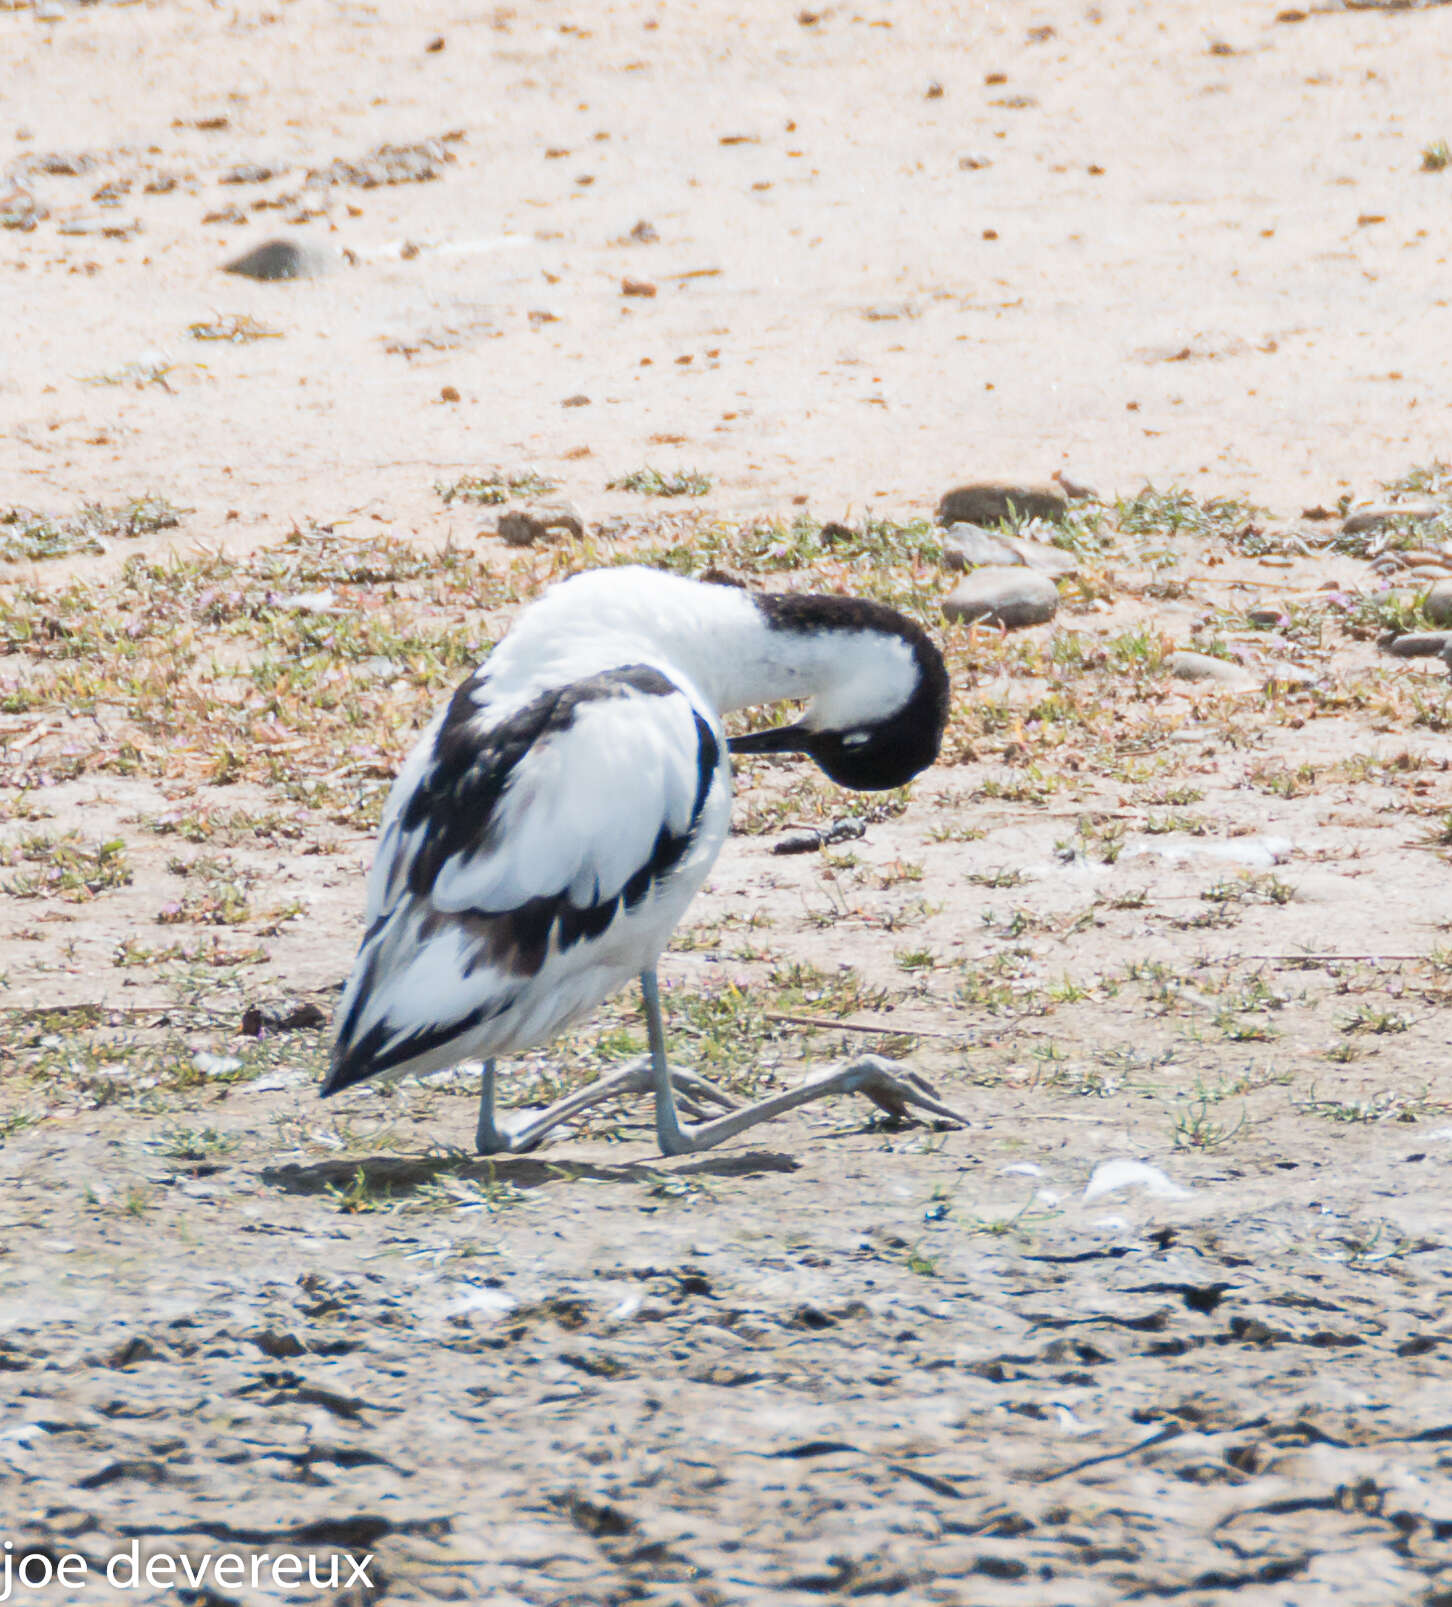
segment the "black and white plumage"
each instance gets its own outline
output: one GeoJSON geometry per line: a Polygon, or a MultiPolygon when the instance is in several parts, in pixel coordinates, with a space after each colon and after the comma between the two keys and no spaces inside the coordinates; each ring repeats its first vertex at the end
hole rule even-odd
{"type": "Polygon", "coordinates": [[[935,759],[948,712],[948,679],[939,651],[913,622],[875,603],[830,596],[763,596],[634,567],[586,572],[553,588],[529,608],[422,735],[390,793],[367,893],[366,932],[340,1007],[327,1095],[370,1077],[437,1070],[477,1056],[486,1062],[477,1146],[484,1151],[525,1148],[588,1105],[626,1091],[654,1091],[660,1144],[669,1152],[705,1147],[809,1097],[857,1088],[893,1111],[917,1103],[954,1118],[917,1079],[870,1058],[743,1111],[700,1079],[667,1068],[655,981],[657,958],[716,859],[729,828],[731,782],[729,752],[807,752],[844,787],[897,787],[935,759]],[[537,1045],[580,1018],[633,976],[642,977],[652,1053],[643,1061],[505,1130],[494,1119],[494,1057],[537,1045]],[[810,699],[799,723],[727,741],[721,715],[759,702],[810,699]],[[730,1112],[689,1130],[676,1117],[677,1090],[697,1114],[704,1100],[730,1112]]]}

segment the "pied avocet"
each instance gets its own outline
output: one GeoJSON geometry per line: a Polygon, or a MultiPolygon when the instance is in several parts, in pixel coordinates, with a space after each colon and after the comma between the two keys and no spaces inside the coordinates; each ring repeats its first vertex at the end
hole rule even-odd
{"type": "Polygon", "coordinates": [[[658,958],[719,853],[729,827],[731,775],[728,753],[807,753],[841,786],[879,790],[902,785],[936,758],[949,707],[949,681],[940,652],[918,625],[883,605],[839,596],[763,595],[632,566],[587,572],[557,585],[530,606],[422,735],[390,792],[367,892],[366,931],[339,1009],[327,1095],[374,1076],[433,1071],[479,1056],[485,1063],[476,1145],[481,1153],[523,1150],[590,1105],[629,1092],[654,1092],[657,1140],[667,1155],[706,1148],[792,1107],[830,1093],[859,1091],[896,1114],[911,1105],[960,1121],[913,1073],[871,1055],[810,1078],[799,1087],[742,1109],[703,1080],[668,1067],[656,980],[658,958]],[[648,1023],[649,1057],[506,1126],[495,1114],[495,1059],[546,1041],[638,974],[648,1023]],[[730,710],[785,699],[809,699],[800,721],[726,741],[721,715],[730,710]],[[728,1113],[683,1127],[675,1094],[692,1117],[711,1102],[728,1113]]]}

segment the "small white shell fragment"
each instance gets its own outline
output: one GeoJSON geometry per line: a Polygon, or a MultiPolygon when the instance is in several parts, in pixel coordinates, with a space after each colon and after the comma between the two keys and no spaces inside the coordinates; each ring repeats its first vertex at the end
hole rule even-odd
{"type": "Polygon", "coordinates": [[[502,1291],[486,1287],[477,1287],[470,1289],[446,1308],[447,1315],[478,1312],[488,1317],[501,1317],[514,1309],[519,1304],[514,1297],[502,1291]]]}
{"type": "Polygon", "coordinates": [[[241,1059],[233,1056],[218,1055],[205,1050],[199,1050],[193,1054],[193,1066],[205,1076],[225,1076],[241,1069],[243,1063],[241,1059]]]}
{"type": "Polygon", "coordinates": [[[1190,1190],[1176,1183],[1160,1169],[1142,1161],[1121,1158],[1102,1162],[1096,1167],[1082,1196],[1086,1202],[1123,1190],[1138,1190],[1157,1198],[1189,1198],[1190,1190]]]}

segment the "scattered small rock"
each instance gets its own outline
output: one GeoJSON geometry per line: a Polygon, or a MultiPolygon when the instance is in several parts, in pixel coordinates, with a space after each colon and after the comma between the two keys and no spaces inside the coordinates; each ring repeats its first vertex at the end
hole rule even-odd
{"type": "Polygon", "coordinates": [[[1057,521],[1063,518],[1068,506],[1068,498],[1058,486],[1050,483],[1033,483],[1008,480],[985,480],[965,483],[948,491],[940,501],[937,511],[938,522],[945,526],[961,523],[992,525],[1016,516],[1021,519],[1042,518],[1057,521]]]}
{"type": "Polygon", "coordinates": [[[446,385],[441,388],[439,400],[445,403],[458,403],[461,399],[460,392],[453,385],[446,385]]]}
{"type": "Polygon", "coordinates": [[[301,1030],[315,1030],[327,1026],[329,1018],[324,1010],[313,1001],[299,1001],[268,1007],[249,1005],[244,1011],[238,1026],[238,1036],[260,1038],[270,1032],[283,1032],[301,1030]]]}
{"type": "Polygon", "coordinates": [[[627,276],[621,281],[621,294],[628,297],[654,298],[657,294],[657,288],[654,283],[636,278],[627,276]]]}
{"type": "Polygon", "coordinates": [[[1019,561],[1017,555],[1006,541],[975,524],[969,523],[956,523],[948,527],[943,539],[943,560],[946,568],[956,571],[973,569],[989,565],[1012,566],[1019,561]]]}
{"type": "Polygon", "coordinates": [[[1317,684],[1318,677],[1315,671],[1305,666],[1282,662],[1272,665],[1265,673],[1263,684],[1267,689],[1297,689],[1317,684]]]}
{"type": "Polygon", "coordinates": [[[1452,579],[1438,579],[1432,584],[1423,603],[1423,612],[1432,623],[1440,627],[1452,627],[1452,579]]]}
{"type": "Polygon", "coordinates": [[[1180,650],[1170,654],[1165,662],[1172,677],[1188,681],[1211,682],[1233,689],[1249,689],[1257,684],[1254,676],[1240,665],[1214,656],[1187,650],[1180,650]]]}
{"type": "Polygon", "coordinates": [[[1395,523],[1424,522],[1435,519],[1447,510],[1441,504],[1431,501],[1367,504],[1348,513],[1342,524],[1342,533],[1348,535],[1378,531],[1395,523]]]}
{"type": "Polygon", "coordinates": [[[1414,570],[1426,567],[1445,569],[1452,565],[1452,557],[1445,551],[1430,549],[1388,549],[1379,554],[1372,567],[1379,568],[1384,562],[1394,567],[1414,570]]]}
{"type": "Polygon", "coordinates": [[[1057,579],[1077,573],[1079,561],[1067,551],[1024,537],[997,534],[972,524],[955,524],[947,530],[944,540],[944,565],[951,570],[971,569],[989,565],[1021,565],[1057,579]]]}
{"type": "Polygon", "coordinates": [[[577,407],[589,405],[591,399],[583,393],[577,393],[564,399],[561,404],[565,407],[577,407]]]}
{"type": "Polygon", "coordinates": [[[1255,607],[1247,611],[1247,619],[1251,624],[1260,628],[1280,628],[1289,623],[1289,617],[1279,605],[1272,604],[1255,607]]]}
{"type": "Polygon", "coordinates": [[[1053,619],[1058,607],[1058,590],[1052,579],[1030,568],[991,565],[977,569],[960,581],[943,605],[945,615],[952,620],[987,623],[1013,629],[1045,623],[1053,619]]]}
{"type": "Polygon", "coordinates": [[[256,280],[267,282],[319,277],[330,269],[333,261],[326,252],[283,239],[275,239],[263,243],[225,265],[223,271],[256,280]]]}
{"type": "Polygon", "coordinates": [[[866,824],[860,819],[843,818],[822,829],[805,828],[786,833],[773,844],[772,853],[780,855],[807,853],[841,841],[863,838],[866,824]]]}
{"type": "Polygon", "coordinates": [[[244,1337],[266,1355],[275,1359],[292,1359],[307,1353],[307,1348],[293,1333],[283,1330],[264,1329],[251,1332],[244,1337]]]}
{"type": "Polygon", "coordinates": [[[1077,574],[1080,562],[1071,552],[1024,536],[1006,537],[1006,543],[1022,564],[1056,580],[1077,574]]]}
{"type": "Polygon", "coordinates": [[[507,545],[519,547],[530,546],[541,540],[558,540],[563,533],[582,540],[586,531],[580,511],[570,503],[554,506],[545,506],[530,510],[511,510],[499,516],[495,532],[507,545]]]}
{"type": "Polygon", "coordinates": [[[629,237],[638,243],[658,243],[659,235],[654,225],[648,220],[640,219],[629,232],[629,237]]]}
{"type": "Polygon", "coordinates": [[[1452,642],[1452,631],[1408,633],[1384,638],[1379,645],[1390,655],[1401,658],[1430,657],[1443,654],[1452,642]]]}

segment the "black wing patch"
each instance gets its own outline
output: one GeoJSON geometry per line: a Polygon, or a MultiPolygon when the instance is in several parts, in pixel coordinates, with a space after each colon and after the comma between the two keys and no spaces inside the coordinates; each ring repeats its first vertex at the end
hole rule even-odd
{"type": "Polygon", "coordinates": [[[425,825],[425,836],[409,868],[408,887],[416,896],[427,896],[444,864],[454,856],[489,847],[493,814],[519,762],[544,738],[569,730],[581,705],[634,692],[652,696],[678,695],[680,689],[658,670],[644,664],[606,671],[543,694],[481,734],[476,727],[482,712],[474,694],[487,682],[487,665],[456,690],[435,741],[433,764],[405,808],[399,825],[405,834],[425,825]]]}
{"type": "MultiPolygon", "coordinates": [[[[473,697],[481,678],[473,677],[456,691],[436,741],[434,764],[403,812],[404,832],[425,826],[425,836],[409,869],[408,888],[415,898],[426,899],[447,860],[487,843],[492,817],[513,772],[535,742],[568,728],[582,703],[633,692],[654,696],[681,695],[679,688],[650,666],[631,666],[598,675],[537,699],[482,735],[469,729],[481,712],[473,697]]],[[[683,858],[695,836],[720,759],[720,748],[709,722],[693,710],[697,745],[697,784],[688,824],[680,833],[662,824],[648,858],[614,896],[580,907],[564,893],[532,898],[510,911],[428,911],[419,922],[414,940],[420,944],[447,927],[464,934],[468,948],[464,974],[486,967],[525,982],[544,968],[553,937],[560,952],[604,932],[621,911],[633,911],[683,858]]],[[[365,936],[359,963],[366,967],[350,1009],[338,1032],[331,1072],[322,1090],[325,1095],[420,1057],[510,1008],[515,994],[451,1021],[428,1024],[395,1041],[397,1027],[386,1017],[355,1038],[377,979],[381,947],[389,942],[387,928],[400,912],[396,907],[378,918],[365,936]]]]}

